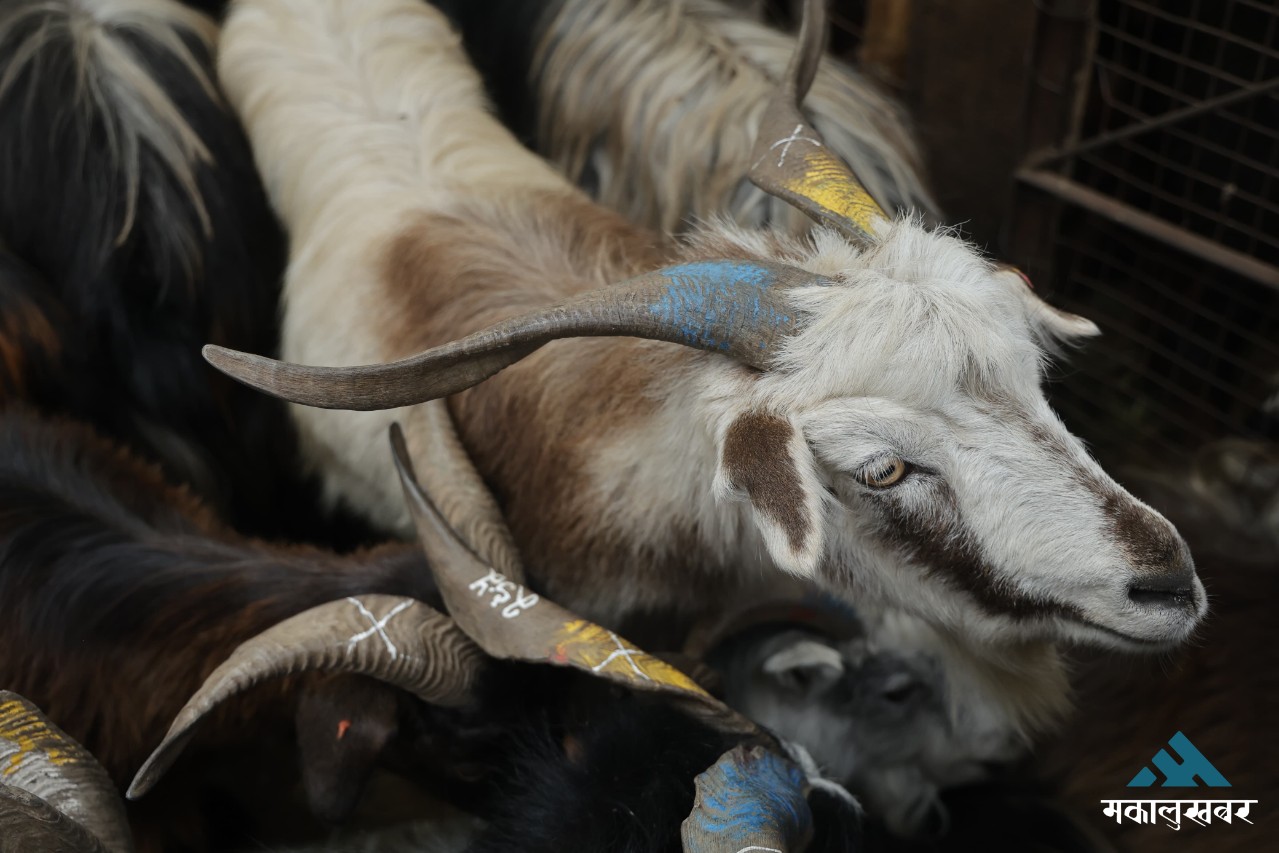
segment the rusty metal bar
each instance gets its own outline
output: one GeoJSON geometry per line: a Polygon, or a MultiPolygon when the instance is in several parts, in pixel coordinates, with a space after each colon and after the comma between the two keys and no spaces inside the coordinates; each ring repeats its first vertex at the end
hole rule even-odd
{"type": "Polygon", "coordinates": [[[1061,175],[1040,169],[1020,169],[1016,176],[1019,181],[1105,217],[1113,221],[1269,287],[1279,290],[1279,268],[1195,234],[1075,182],[1061,175]]]}
{"type": "MultiPolygon", "coordinates": [[[[1146,193],[1168,205],[1176,207],[1181,214],[1197,216],[1212,223],[1217,232],[1232,231],[1250,241],[1252,247],[1279,248],[1279,239],[1221,213],[1193,202],[1182,196],[1174,195],[1156,184],[1139,178],[1111,164],[1090,158],[1081,158],[1081,162],[1090,168],[1123,181],[1126,187],[1146,193]]],[[[1178,227],[1186,227],[1185,223],[1171,222],[1178,227]]],[[[1192,174],[1187,170],[1179,173],[1187,177],[1192,174]]],[[[1107,197],[1115,198],[1119,193],[1111,193],[1107,197]]],[[[1124,198],[1116,198],[1120,203],[1125,202],[1124,198]]]]}

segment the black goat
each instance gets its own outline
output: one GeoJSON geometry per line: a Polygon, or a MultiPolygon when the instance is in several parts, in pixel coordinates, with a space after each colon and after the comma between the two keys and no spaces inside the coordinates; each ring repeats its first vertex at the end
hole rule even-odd
{"type": "MultiPolygon", "coordinates": [[[[0,622],[0,685],[26,695],[100,760],[117,783],[123,785],[141,765],[187,697],[239,643],[275,622],[315,605],[358,592],[390,592],[430,599],[435,592],[419,549],[406,545],[389,545],[343,557],[312,547],[279,547],[248,539],[229,530],[187,490],[167,485],[156,466],[145,464],[82,425],[44,418],[17,406],[0,414],[0,622]]],[[[250,742],[245,720],[258,721],[288,736],[296,679],[227,709],[209,744],[250,742]]],[[[360,743],[365,726],[373,732],[365,764],[371,763],[385,740],[379,732],[395,721],[377,718],[372,705],[355,721],[348,752],[360,743]]],[[[304,766],[324,768],[323,754],[304,756],[304,766]]],[[[152,811],[167,827],[170,803],[152,811]]]]}
{"type": "MultiPolygon", "coordinates": [[[[24,385],[4,384],[3,393],[84,420],[162,464],[172,478],[190,484],[242,529],[257,534],[347,540],[314,527],[311,493],[297,473],[294,433],[283,408],[222,378],[203,363],[198,349],[209,340],[271,351],[277,343],[276,314],[285,243],[264,195],[246,139],[217,88],[212,63],[218,28],[208,16],[171,0],[10,0],[0,7],[0,214],[0,248],[13,257],[0,258],[0,288],[6,299],[6,327],[16,324],[9,297],[20,290],[26,304],[45,311],[48,340],[57,340],[56,371],[30,372],[24,385]]],[[[5,359],[11,373],[15,356],[6,342],[5,359]]]]}

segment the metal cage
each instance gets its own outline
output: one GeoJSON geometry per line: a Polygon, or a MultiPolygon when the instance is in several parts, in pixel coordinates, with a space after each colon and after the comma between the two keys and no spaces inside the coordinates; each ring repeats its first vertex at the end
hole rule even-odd
{"type": "Polygon", "coordinates": [[[1055,303],[1095,319],[1105,332],[1055,383],[1054,398],[1067,420],[1103,455],[1139,452],[1166,458],[1223,436],[1276,437],[1275,396],[1279,388],[1279,5],[1257,0],[1101,0],[1095,3],[1063,2],[1041,4],[1026,115],[1032,153],[1019,172],[1009,227],[1011,252],[1055,303]]]}

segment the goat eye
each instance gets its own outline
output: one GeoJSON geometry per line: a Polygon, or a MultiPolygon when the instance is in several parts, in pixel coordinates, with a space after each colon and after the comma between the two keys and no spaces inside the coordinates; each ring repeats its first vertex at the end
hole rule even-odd
{"type": "Polygon", "coordinates": [[[891,487],[899,483],[912,469],[909,463],[899,458],[893,458],[869,465],[856,475],[856,478],[866,486],[879,489],[891,487]]]}

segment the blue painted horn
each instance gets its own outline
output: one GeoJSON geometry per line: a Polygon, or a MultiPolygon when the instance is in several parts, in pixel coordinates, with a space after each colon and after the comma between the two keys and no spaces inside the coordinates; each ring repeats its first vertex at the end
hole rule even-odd
{"type": "Polygon", "coordinates": [[[466,337],[389,364],[337,368],[296,365],[209,345],[203,355],[214,367],[245,384],[291,402],[325,408],[368,410],[395,408],[449,396],[476,385],[555,339],[595,336],[630,336],[677,343],[726,355],[754,368],[767,369],[781,341],[798,327],[786,294],[797,287],[829,284],[829,280],[792,266],[762,261],[718,260],[671,266],[490,326],[466,337]]]}

